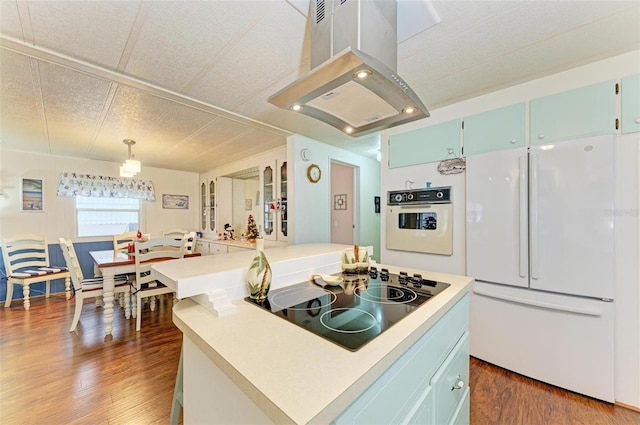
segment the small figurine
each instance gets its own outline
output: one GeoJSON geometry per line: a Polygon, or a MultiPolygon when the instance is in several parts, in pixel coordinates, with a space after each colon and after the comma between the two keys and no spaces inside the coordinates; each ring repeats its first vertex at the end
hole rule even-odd
{"type": "Polygon", "coordinates": [[[233,234],[234,230],[230,224],[228,222],[224,227],[224,239],[227,240],[234,240],[234,236],[233,234]]]}

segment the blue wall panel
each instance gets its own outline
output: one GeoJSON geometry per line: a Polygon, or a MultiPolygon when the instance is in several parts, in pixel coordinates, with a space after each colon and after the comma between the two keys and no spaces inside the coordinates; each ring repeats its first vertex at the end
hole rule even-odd
{"type": "MultiPolygon", "coordinates": [[[[105,250],[113,249],[113,243],[109,241],[96,242],[74,243],[74,247],[80,263],[82,271],[85,277],[94,277],[94,272],[93,261],[89,254],[90,251],[105,250]]],[[[48,248],[49,250],[50,264],[54,266],[65,266],[66,264],[59,244],[49,244],[48,248]]],[[[7,286],[6,269],[3,260],[0,264],[0,275],[2,278],[0,284],[0,301],[4,302],[6,300],[7,286]]],[[[45,294],[45,282],[30,285],[30,297],[34,297],[45,294]]],[[[51,293],[60,292],[65,292],[64,278],[51,281],[51,293]]],[[[13,300],[22,299],[22,287],[17,285],[14,287],[13,300]]]]}

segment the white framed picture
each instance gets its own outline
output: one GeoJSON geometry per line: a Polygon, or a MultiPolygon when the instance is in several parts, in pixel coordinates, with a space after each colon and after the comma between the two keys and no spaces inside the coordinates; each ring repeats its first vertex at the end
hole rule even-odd
{"type": "Polygon", "coordinates": [[[162,197],[162,209],[189,209],[189,199],[188,195],[163,194],[162,197]]]}
{"type": "Polygon", "coordinates": [[[44,212],[44,179],[20,177],[20,211],[25,212],[44,212]]]}

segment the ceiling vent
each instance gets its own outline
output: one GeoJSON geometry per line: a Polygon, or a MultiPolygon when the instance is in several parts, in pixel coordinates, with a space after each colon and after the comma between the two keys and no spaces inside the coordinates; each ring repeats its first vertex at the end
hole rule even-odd
{"type": "Polygon", "coordinates": [[[311,42],[311,71],[299,79],[270,97],[268,101],[277,106],[310,116],[329,124],[352,136],[363,135],[430,116],[427,109],[417,96],[397,73],[397,1],[345,0],[312,0],[310,4],[311,42]]]}

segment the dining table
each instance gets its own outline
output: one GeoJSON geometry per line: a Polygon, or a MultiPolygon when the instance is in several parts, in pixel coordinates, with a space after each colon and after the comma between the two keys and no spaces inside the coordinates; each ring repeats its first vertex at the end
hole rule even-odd
{"type": "MultiPolygon", "coordinates": [[[[114,300],[115,276],[125,274],[135,274],[135,257],[123,252],[117,252],[113,250],[100,250],[98,251],[90,251],[89,253],[94,262],[94,268],[97,269],[103,278],[103,310],[105,334],[110,335],[112,331],[112,325],[114,318],[114,300]]],[[[185,258],[201,255],[199,253],[190,253],[184,255],[185,258]]]]}

